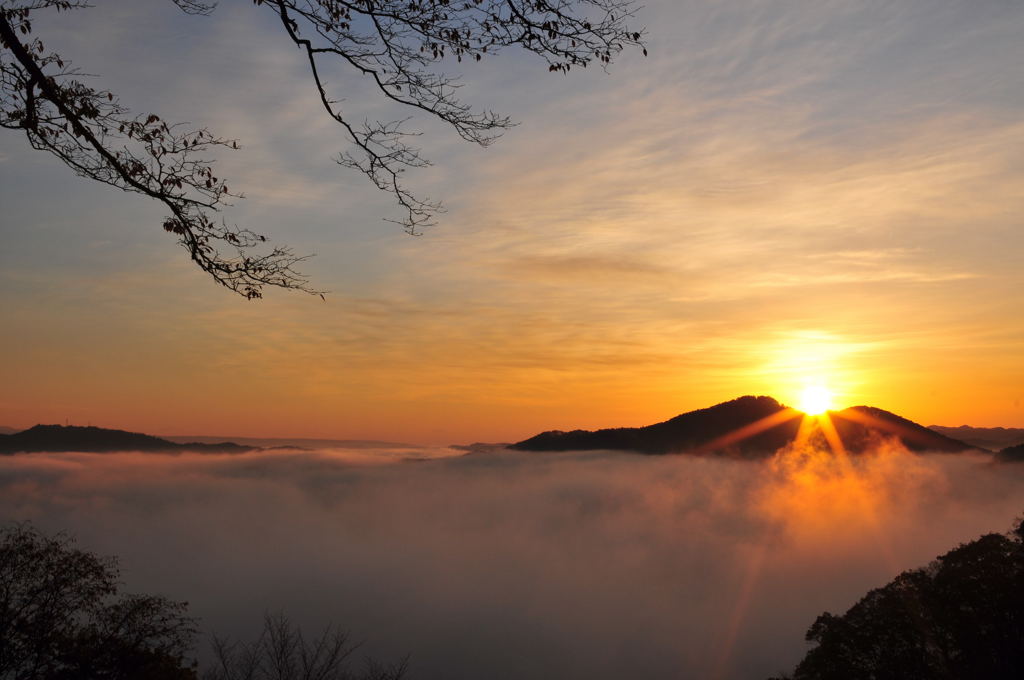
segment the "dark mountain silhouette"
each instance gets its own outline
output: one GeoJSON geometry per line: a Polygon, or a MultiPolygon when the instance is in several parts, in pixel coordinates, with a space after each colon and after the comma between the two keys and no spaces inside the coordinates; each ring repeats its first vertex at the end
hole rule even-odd
{"type": "Polygon", "coordinates": [[[956,427],[948,427],[932,425],[928,428],[941,434],[970,444],[980,448],[995,451],[1009,447],[1024,444],[1024,428],[1007,428],[1001,427],[983,428],[964,425],[956,427]]]}
{"type": "Polygon", "coordinates": [[[945,436],[931,429],[887,411],[869,406],[857,406],[829,413],[836,430],[847,449],[853,452],[862,452],[871,448],[882,438],[893,437],[900,439],[903,445],[911,451],[947,452],[952,453],[979,449],[979,447],[945,436]]]}
{"type": "Polygon", "coordinates": [[[467,445],[455,444],[450,445],[449,448],[464,451],[465,455],[482,454],[486,454],[513,448],[514,445],[507,443],[497,443],[475,442],[467,445]]]}
{"type": "Polygon", "coordinates": [[[15,428],[4,426],[0,426],[0,434],[13,434],[19,431],[15,428]]]}
{"type": "Polygon", "coordinates": [[[254,450],[254,447],[242,446],[230,442],[210,443],[178,443],[144,434],[104,428],[92,427],[49,425],[37,425],[29,429],[12,434],[0,435],[0,454],[40,452],[64,452],[68,451],[89,452],[141,451],[150,452],[174,452],[191,451],[215,453],[241,453],[254,450]]]}
{"type": "Polygon", "coordinates": [[[1005,448],[998,452],[996,455],[997,460],[1004,462],[1024,462],[1024,444],[1005,448]]]}
{"type": "MultiPolygon", "coordinates": [[[[768,457],[793,441],[801,424],[803,414],[765,396],[746,396],[715,406],[683,414],[664,422],[644,427],[546,432],[512,445],[513,449],[532,451],[625,450],[649,454],[685,453],[730,455],[745,458],[768,457]]],[[[961,452],[975,448],[968,444],[950,438],[889,412],[871,407],[860,406],[828,413],[847,451],[858,453],[873,447],[886,438],[898,437],[911,451],[961,452]]]]}
{"type": "Polygon", "coordinates": [[[686,413],[666,421],[645,427],[604,429],[595,431],[576,430],[571,432],[549,431],[513,445],[513,449],[539,451],[594,450],[600,449],[627,450],[650,454],[661,454],[685,452],[726,452],[745,457],[769,456],[794,438],[800,423],[799,413],[782,405],[773,398],[765,396],[745,396],[712,407],[686,413]],[[747,438],[732,441],[730,435],[745,427],[751,427],[766,419],[778,419],[777,423],[747,438]]]}

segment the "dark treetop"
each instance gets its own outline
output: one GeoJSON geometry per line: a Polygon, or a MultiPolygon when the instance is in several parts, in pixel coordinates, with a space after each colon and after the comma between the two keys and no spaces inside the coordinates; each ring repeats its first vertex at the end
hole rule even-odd
{"type": "Polygon", "coordinates": [[[968,680],[1007,680],[1024,676],[1024,524],[1019,523],[1009,535],[988,534],[946,553],[924,568],[904,572],[886,586],[871,591],[840,617],[827,612],[818,617],[806,634],[807,641],[816,644],[796,668],[791,680],[968,680]]]}

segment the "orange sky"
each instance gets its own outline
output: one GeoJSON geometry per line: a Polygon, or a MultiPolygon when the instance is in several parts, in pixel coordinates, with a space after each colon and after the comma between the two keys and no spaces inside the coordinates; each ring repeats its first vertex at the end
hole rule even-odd
{"type": "Polygon", "coordinates": [[[247,303],[213,287],[160,230],[160,208],[75,178],[58,163],[30,151],[15,133],[0,135],[0,201],[4,206],[0,260],[0,425],[71,421],[165,434],[370,438],[435,443],[519,440],[542,430],[646,424],[746,394],[768,394],[793,404],[806,383],[827,383],[838,405],[873,404],[926,424],[1024,427],[1024,271],[1022,267],[1024,80],[1019,71],[1024,10],[913,0],[882,11],[860,2],[778,3],[760,13],[696,2],[651,2],[640,19],[651,27],[650,59],[628,56],[606,73],[548,76],[537,63],[515,58],[469,73],[466,99],[512,114],[522,124],[489,150],[463,148],[442,128],[426,124],[425,146],[437,166],[409,179],[450,207],[440,224],[414,239],[379,221],[389,203],[329,160],[343,141],[321,114],[296,56],[244,7],[222,8],[198,30],[182,23],[167,36],[160,12],[121,2],[117,22],[53,29],[53,40],[127,99],[242,139],[243,150],[223,161],[224,174],[248,196],[228,216],[316,257],[305,268],[329,299],[272,292],[264,302],[247,303]]]}

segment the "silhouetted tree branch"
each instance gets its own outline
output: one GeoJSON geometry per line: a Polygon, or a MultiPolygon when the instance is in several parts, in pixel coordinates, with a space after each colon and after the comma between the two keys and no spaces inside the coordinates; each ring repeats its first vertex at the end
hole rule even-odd
{"type": "Polygon", "coordinates": [[[368,659],[362,673],[353,673],[350,669],[350,658],[358,646],[350,642],[348,634],[331,626],[327,627],[318,637],[308,641],[301,631],[285,615],[268,615],[264,619],[264,626],[258,638],[250,643],[234,643],[217,636],[212,637],[213,663],[203,674],[203,680],[400,680],[407,671],[407,660],[388,666],[368,659]]]}
{"type": "MultiPolygon", "coordinates": [[[[478,61],[514,45],[544,58],[550,71],[563,73],[595,62],[604,67],[627,46],[642,46],[642,32],[628,27],[634,12],[633,0],[252,0],[275,14],[288,38],[304,52],[323,107],[344,131],[354,148],[337,156],[338,164],[364,173],[378,189],[391,193],[404,214],[397,222],[412,235],[433,222],[443,205],[414,195],[401,180],[405,170],[430,165],[407,140],[418,133],[405,131],[404,121],[353,123],[341,109],[321,77],[320,62],[330,59],[347,65],[371,80],[384,97],[447,122],[461,138],[486,147],[513,124],[508,118],[486,110],[478,112],[458,98],[459,80],[435,69],[445,59],[478,61]]],[[[208,154],[220,148],[238,149],[237,142],[188,125],[167,123],[155,114],[135,115],[122,106],[114,93],[85,85],[83,74],[34,35],[30,17],[39,10],[64,11],[88,7],[84,0],[0,0],[0,126],[25,132],[32,147],[53,154],[81,176],[160,201],[169,212],[163,229],[178,236],[193,261],[222,285],[250,299],[261,297],[266,285],[317,293],[295,267],[304,259],[285,247],[266,248],[266,237],[228,224],[216,215],[230,198],[239,198],[215,172],[208,154]]],[[[216,4],[194,0],[171,0],[187,14],[208,15],[216,4]]]]}

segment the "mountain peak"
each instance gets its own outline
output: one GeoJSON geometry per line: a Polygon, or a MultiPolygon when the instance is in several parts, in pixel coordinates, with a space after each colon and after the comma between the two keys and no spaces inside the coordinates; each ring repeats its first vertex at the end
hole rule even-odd
{"type": "Polygon", "coordinates": [[[628,450],[651,454],[662,454],[704,450],[709,446],[716,451],[725,452],[742,457],[760,457],[769,455],[792,439],[799,425],[796,412],[782,405],[772,397],[747,395],[706,408],[678,415],[666,421],[644,427],[603,429],[595,431],[576,430],[569,432],[549,431],[513,445],[513,449],[539,451],[557,451],[599,449],[628,450]],[[765,422],[765,427],[742,438],[729,439],[737,429],[765,422]]]}
{"type": "MultiPolygon", "coordinates": [[[[627,450],[650,454],[684,453],[729,455],[744,458],[769,457],[795,439],[804,415],[799,411],[785,406],[772,397],[747,395],[706,408],[684,413],[662,422],[643,427],[545,432],[513,445],[513,449],[538,451],[594,450],[598,449],[627,450]]],[[[974,447],[931,430],[883,409],[867,406],[857,406],[827,413],[849,452],[862,452],[874,447],[885,438],[899,438],[908,449],[915,451],[965,451],[974,447]]]]}

